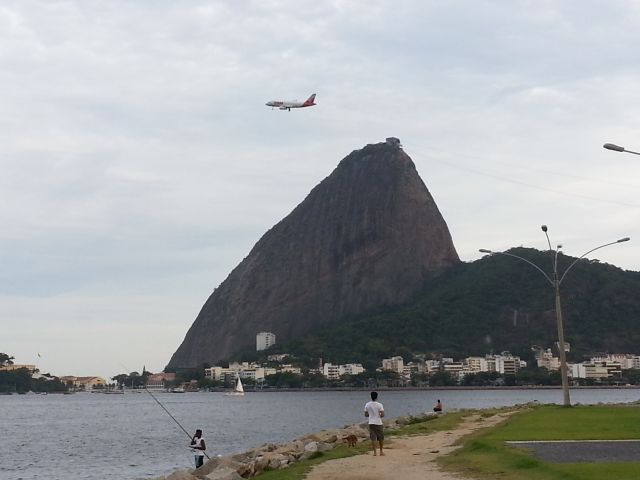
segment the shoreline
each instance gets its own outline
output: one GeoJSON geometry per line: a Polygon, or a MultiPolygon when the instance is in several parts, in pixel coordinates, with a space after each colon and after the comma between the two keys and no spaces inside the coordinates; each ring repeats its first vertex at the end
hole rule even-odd
{"type": "MultiPolygon", "coordinates": [[[[157,477],[148,480],[240,480],[244,478],[260,477],[264,473],[271,479],[276,471],[283,471],[297,464],[304,470],[304,478],[317,479],[333,479],[343,473],[343,462],[363,462],[370,467],[369,434],[366,421],[337,428],[318,431],[298,437],[285,443],[267,444],[239,453],[208,459],[200,469],[177,470],[165,476],[157,477]],[[336,448],[344,445],[347,436],[355,436],[357,448],[345,455],[331,456],[318,462],[318,457],[336,448]],[[323,469],[335,470],[328,475],[323,474],[323,469]],[[304,466],[307,459],[312,462],[304,466]]],[[[473,410],[452,410],[443,415],[426,412],[416,415],[408,415],[384,420],[385,434],[390,437],[385,450],[389,456],[393,457],[399,442],[417,442],[421,444],[419,453],[411,453],[402,460],[404,467],[414,468],[417,459],[421,464],[425,457],[418,459],[412,455],[425,454],[422,443],[435,441],[435,445],[431,446],[428,461],[434,468],[439,469],[432,461],[448,450],[458,448],[456,440],[480,428],[484,428],[504,419],[519,409],[529,408],[530,404],[519,404],[506,409],[485,409],[494,413],[486,417],[473,410]],[[414,432],[401,432],[405,427],[410,428],[416,424],[429,423],[447,418],[449,414],[457,418],[455,427],[440,426],[430,431],[414,432]],[[474,428],[469,429],[470,422],[474,424],[474,428]]],[[[425,475],[421,471],[418,476],[407,476],[406,480],[423,479],[425,475]]],[[[387,465],[391,470],[389,474],[397,468],[392,465],[387,465]]],[[[353,480],[364,478],[357,473],[353,480]]],[[[374,466],[375,471],[382,465],[374,466]]],[[[439,478],[450,480],[448,476],[439,478]]]]}
{"type": "MultiPolygon", "coordinates": [[[[319,392],[328,391],[332,392],[341,391],[367,392],[372,390],[381,391],[436,391],[449,390],[453,391],[478,390],[487,390],[491,391],[500,390],[562,390],[562,386],[541,386],[449,386],[427,387],[346,387],[324,388],[277,388],[249,389],[245,387],[245,393],[253,393],[294,392],[319,392]]],[[[623,385],[619,386],[605,385],[597,386],[573,386],[568,388],[571,390],[588,390],[592,389],[603,390],[627,390],[640,389],[640,385],[623,385]]],[[[206,391],[204,390],[196,391],[188,391],[185,393],[213,393],[228,392],[230,389],[217,388],[206,391]]]]}

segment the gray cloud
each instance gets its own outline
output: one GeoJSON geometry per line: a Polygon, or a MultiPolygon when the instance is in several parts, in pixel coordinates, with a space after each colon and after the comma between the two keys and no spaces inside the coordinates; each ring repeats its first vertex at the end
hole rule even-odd
{"type": "MultiPolygon", "coordinates": [[[[286,214],[351,150],[395,134],[403,141],[448,222],[462,257],[476,259],[478,247],[497,249],[520,244],[545,247],[538,225],[548,223],[556,241],[564,243],[568,254],[580,254],[597,244],[626,235],[638,238],[640,161],[602,150],[605,140],[638,148],[639,8],[623,1],[517,2],[341,2],[283,1],[223,2],[50,2],[6,1],[0,9],[0,190],[4,202],[0,202],[0,324],[20,321],[21,328],[4,335],[1,347],[25,362],[44,345],[57,344],[50,366],[60,373],[112,374],[122,369],[116,362],[76,348],[80,335],[91,335],[118,346],[127,363],[161,369],[210,292],[246,254],[263,233],[286,214]],[[274,97],[301,99],[318,92],[318,107],[297,112],[272,111],[263,104],[274,97]],[[159,347],[136,352],[130,337],[145,333],[159,347]]],[[[599,252],[601,260],[640,270],[638,247],[631,243],[599,252]]]]}

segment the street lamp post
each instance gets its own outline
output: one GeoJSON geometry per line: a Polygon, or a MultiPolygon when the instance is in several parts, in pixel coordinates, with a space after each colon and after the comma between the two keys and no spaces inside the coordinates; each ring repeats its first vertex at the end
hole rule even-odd
{"type": "Polygon", "coordinates": [[[557,264],[558,254],[563,245],[557,245],[555,250],[552,248],[548,233],[548,229],[546,225],[542,225],[541,229],[544,232],[548,242],[550,252],[554,255],[552,260],[553,273],[551,278],[542,268],[532,262],[524,258],[514,254],[506,252],[496,252],[485,249],[479,249],[480,252],[494,255],[498,254],[515,258],[525,262],[533,267],[541,273],[551,285],[554,290],[555,300],[555,309],[557,328],[561,376],[563,393],[563,405],[567,407],[571,406],[568,379],[568,370],[566,358],[562,310],[560,294],[560,286],[568,273],[577,262],[593,251],[615,244],[629,241],[630,237],[627,237],[593,248],[574,260],[561,276],[558,273],[557,264]]]}
{"type": "Polygon", "coordinates": [[[623,147],[610,143],[604,143],[603,148],[614,151],[620,152],[629,153],[637,155],[640,155],[640,153],[638,152],[628,150],[623,147]]]}

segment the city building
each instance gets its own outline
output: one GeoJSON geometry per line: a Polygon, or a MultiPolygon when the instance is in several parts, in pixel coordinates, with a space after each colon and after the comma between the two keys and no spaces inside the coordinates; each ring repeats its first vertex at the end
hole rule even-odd
{"type": "Polygon", "coordinates": [[[465,371],[470,373],[489,372],[489,363],[485,357],[467,357],[465,360],[466,367],[465,371]]]}
{"type": "Polygon", "coordinates": [[[276,344],[276,335],[270,332],[259,332],[256,336],[256,350],[261,351],[267,349],[276,344]]]}
{"type": "Polygon", "coordinates": [[[360,364],[358,363],[351,363],[343,365],[342,364],[344,374],[349,375],[357,375],[364,372],[365,371],[364,367],[360,364]]]}
{"type": "Polygon", "coordinates": [[[327,379],[332,380],[338,380],[341,375],[341,370],[340,365],[334,365],[330,363],[325,363],[323,367],[323,374],[327,379]]]}
{"type": "Polygon", "coordinates": [[[382,359],[382,371],[392,371],[402,375],[404,367],[404,362],[402,356],[395,356],[388,359],[382,359]]]}
{"type": "Polygon", "coordinates": [[[502,352],[502,354],[492,356],[495,363],[495,371],[501,374],[506,375],[515,375],[522,367],[526,367],[526,362],[522,362],[519,357],[511,355],[509,352],[502,352]]]}
{"type": "Polygon", "coordinates": [[[546,368],[548,370],[560,370],[560,362],[559,358],[554,356],[551,349],[547,348],[546,350],[540,349],[536,350],[535,356],[536,362],[538,367],[542,368],[546,368]]]}
{"type": "Polygon", "coordinates": [[[364,372],[364,367],[360,364],[353,363],[341,365],[334,365],[330,363],[324,363],[322,373],[328,380],[338,380],[341,376],[346,375],[356,375],[364,372]]]}
{"type": "Polygon", "coordinates": [[[71,385],[74,390],[81,391],[90,391],[94,389],[100,388],[104,388],[107,382],[104,378],[95,376],[82,377],[72,376],[65,376],[60,378],[60,380],[67,385],[71,385]]]}
{"type": "Polygon", "coordinates": [[[167,383],[175,381],[176,377],[176,373],[168,373],[160,372],[162,373],[150,374],[147,378],[146,389],[154,391],[164,391],[167,387],[167,383]]]}

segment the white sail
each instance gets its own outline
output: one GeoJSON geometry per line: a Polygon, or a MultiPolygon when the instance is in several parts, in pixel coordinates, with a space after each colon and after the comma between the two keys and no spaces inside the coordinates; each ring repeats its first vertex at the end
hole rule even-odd
{"type": "Polygon", "coordinates": [[[237,381],[235,386],[233,390],[232,391],[228,391],[225,395],[230,396],[242,396],[245,394],[241,380],[239,376],[237,376],[237,381]]]}

